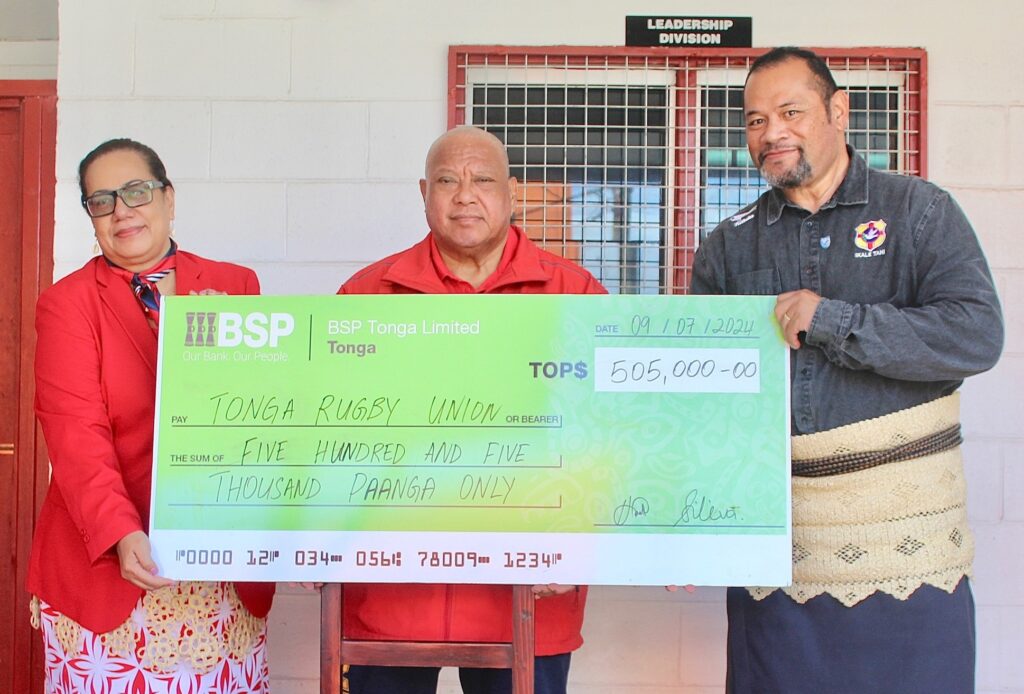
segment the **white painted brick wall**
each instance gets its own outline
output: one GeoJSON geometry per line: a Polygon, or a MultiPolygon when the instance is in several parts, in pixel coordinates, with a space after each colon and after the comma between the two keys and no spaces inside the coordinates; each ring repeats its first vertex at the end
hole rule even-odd
{"type": "MultiPolygon", "coordinates": [[[[630,11],[614,0],[524,0],[499,6],[461,0],[421,3],[311,2],[304,0],[94,0],[60,4],[58,175],[55,246],[57,277],[77,267],[91,254],[91,228],[78,203],[75,168],[80,157],[104,138],[127,135],[155,145],[178,187],[177,236],[185,248],[249,264],[259,273],[266,293],[329,293],[364,264],[417,241],[425,232],[417,184],[427,146],[446,124],[446,56],[449,43],[620,45],[626,13],[682,14],[677,2],[654,0],[630,11]]],[[[993,372],[969,381],[963,391],[970,515],[977,534],[978,683],[981,694],[1024,692],[1024,614],[1024,433],[1019,412],[1024,381],[1024,308],[1024,87],[1017,76],[1024,54],[1017,32],[1024,23],[1024,4],[1016,0],[986,0],[982,8],[958,2],[866,0],[839,19],[811,0],[792,0],[781,13],[754,0],[735,0],[727,14],[752,16],[757,44],[923,46],[929,51],[930,178],[950,189],[973,220],[996,275],[1009,322],[1006,355],[993,372]]],[[[593,588],[585,630],[586,645],[573,657],[572,694],[707,694],[720,691],[724,675],[724,610],[722,589],[700,589],[695,596],[649,588],[593,588]]],[[[316,693],[318,597],[284,587],[272,614],[270,644],[275,694],[316,693]]],[[[441,694],[459,691],[453,670],[442,673],[441,694]]],[[[18,62],[0,45],[0,78],[18,62]]]]}
{"type": "Polygon", "coordinates": [[[67,223],[56,222],[54,232],[54,280],[81,266],[84,260],[94,255],[95,239],[93,229],[80,204],[80,193],[77,181],[71,179],[57,180],[55,195],[55,220],[67,220],[67,223]]]}
{"type": "Polygon", "coordinates": [[[1024,186],[1024,107],[1019,104],[1009,107],[1008,122],[1008,139],[1006,145],[1008,161],[1008,175],[1004,185],[1013,186],[1024,186]]]}
{"type": "MultiPolygon", "coordinates": [[[[1024,442],[1018,441],[1007,442],[1002,445],[1004,454],[1003,497],[1004,520],[1012,522],[1024,522],[1024,442]]],[[[1021,549],[1017,548],[1009,548],[1010,552],[1021,549]]],[[[1017,576],[1018,584],[1021,580],[1017,576]]]]}
{"type": "Polygon", "coordinates": [[[975,525],[982,523],[999,523],[1004,515],[1004,475],[1005,447],[1001,442],[975,437],[964,442],[963,452],[967,485],[968,509],[969,521],[975,525]]]}
{"type": "Polygon", "coordinates": [[[372,180],[376,179],[391,180],[414,181],[423,176],[425,152],[418,152],[424,142],[430,142],[446,128],[446,103],[439,98],[433,101],[389,102],[371,102],[369,113],[369,150],[368,177],[372,180]]]}
{"type": "Polygon", "coordinates": [[[1015,296],[1024,296],[1024,272],[1008,272],[1003,274],[1000,288],[1004,293],[1003,306],[1007,327],[1007,350],[1019,354],[1024,352],[1024,306],[1019,302],[1011,300],[1015,296]]]}
{"type": "MultiPolygon", "coordinates": [[[[210,174],[211,104],[206,100],[118,99],[84,99],[61,96],[58,112],[60,138],[68,142],[97,144],[111,137],[111,133],[136,139],[153,147],[161,155],[173,183],[187,178],[206,179],[210,174]]],[[[78,163],[91,147],[87,144],[80,147],[58,147],[58,170],[70,178],[76,176],[78,163]]]]}
{"type": "MultiPolygon", "coordinates": [[[[997,272],[1024,268],[1024,244],[1022,240],[1020,220],[1024,219],[1024,186],[1013,188],[968,188],[948,186],[950,190],[967,215],[978,232],[991,267],[997,272]]],[[[1009,309],[1008,303],[1017,303],[1010,300],[1012,295],[1006,295],[1004,286],[1000,286],[1004,309],[1009,309]]],[[[1015,351],[1024,351],[1019,341],[1015,351]]],[[[1006,278],[1000,274],[1000,279],[1006,278]]]]}
{"type": "Polygon", "coordinates": [[[253,262],[272,262],[285,258],[287,245],[286,183],[282,182],[248,182],[190,179],[174,181],[176,190],[175,237],[186,247],[206,256],[216,258],[230,258],[246,264],[253,262]],[[225,209],[232,211],[228,218],[223,217],[225,209]]]}
{"type": "Polygon", "coordinates": [[[417,186],[409,183],[382,182],[378,183],[290,183],[288,194],[288,260],[313,261],[323,257],[346,257],[366,264],[408,247],[410,235],[418,239],[426,234],[427,228],[423,216],[423,201],[417,186]],[[345,220],[345,232],[339,228],[338,220],[345,220]]]}
{"type": "Polygon", "coordinates": [[[1012,439],[1021,435],[1022,418],[1020,413],[1021,393],[1009,384],[1024,384],[1024,356],[1006,351],[995,369],[967,380],[962,388],[964,400],[962,404],[962,423],[965,436],[985,440],[989,437],[1007,438],[1012,439]]]}
{"type": "MultiPolygon", "coordinates": [[[[87,5],[72,6],[65,1],[59,9],[58,86],[60,99],[82,96],[91,99],[132,95],[135,76],[134,65],[135,44],[138,39],[135,31],[136,17],[140,10],[154,12],[157,8],[141,3],[129,3],[116,0],[97,0],[87,5]]],[[[59,141],[62,127],[59,123],[59,141]]],[[[73,151],[82,148],[80,143],[73,151]]]]}
{"type": "Polygon", "coordinates": [[[258,273],[263,294],[277,294],[310,295],[334,293],[341,284],[350,276],[366,264],[361,262],[351,263],[343,263],[325,261],[302,263],[265,263],[255,262],[246,264],[258,273]]]}
{"type": "MultiPolygon", "coordinates": [[[[444,46],[438,41],[422,33],[422,25],[410,24],[395,34],[379,23],[383,18],[378,12],[373,20],[365,15],[370,9],[361,4],[348,3],[343,12],[338,6],[325,21],[310,20],[309,16],[295,22],[292,71],[294,95],[299,98],[332,99],[336,98],[375,101],[391,101],[402,99],[425,101],[444,99],[446,85],[437,81],[436,65],[444,63],[446,56],[444,46]],[[403,77],[397,82],[392,78],[399,73],[403,77]],[[417,56],[411,60],[403,59],[409,56],[417,56]],[[390,45],[395,50],[385,50],[390,45]]],[[[440,5],[422,5],[440,14],[444,13],[440,5]]]]}
{"type": "Polygon", "coordinates": [[[1002,184],[1007,178],[1008,109],[991,105],[961,105],[933,101],[929,115],[929,130],[933,135],[930,139],[928,151],[929,178],[946,186],[966,184],[992,186],[1002,184]],[[960,133],[965,136],[943,139],[937,142],[933,134],[941,132],[960,133]]]}
{"type": "Polygon", "coordinates": [[[147,16],[139,21],[136,32],[134,95],[160,97],[252,98],[261,100],[288,96],[290,85],[291,26],[287,19],[161,18],[147,16]],[[160,37],[155,42],[144,37],[160,37]]]}
{"type": "Polygon", "coordinates": [[[368,104],[363,103],[270,101],[218,101],[214,103],[211,145],[211,176],[250,179],[337,180],[363,180],[367,171],[368,104]]]}
{"type": "Polygon", "coordinates": [[[1024,650],[1024,636],[1021,626],[1024,615],[1024,606],[1002,606],[993,608],[980,607],[977,614],[979,655],[978,660],[978,687],[981,691],[1004,692],[1018,692],[1024,682],[1024,659],[1020,658],[1024,650]]]}

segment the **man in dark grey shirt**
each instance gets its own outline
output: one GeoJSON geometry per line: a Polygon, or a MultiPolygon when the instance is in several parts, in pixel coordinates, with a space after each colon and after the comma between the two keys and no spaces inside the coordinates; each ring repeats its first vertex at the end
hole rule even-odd
{"type": "Polygon", "coordinates": [[[973,692],[974,644],[973,603],[968,582],[973,546],[964,511],[955,392],[965,377],[993,367],[1003,343],[1002,317],[989,269],[969,221],[946,192],[921,179],[875,171],[845,143],[849,99],[836,85],[824,61],[808,51],[784,47],[768,53],[752,65],[743,96],[750,156],[773,189],[719,226],[701,246],[694,261],[692,293],[778,295],[775,313],[791,351],[792,425],[794,438],[794,585],[784,591],[729,589],[729,687],[731,692],[973,692]],[[913,525],[907,517],[929,519],[913,525]]]}

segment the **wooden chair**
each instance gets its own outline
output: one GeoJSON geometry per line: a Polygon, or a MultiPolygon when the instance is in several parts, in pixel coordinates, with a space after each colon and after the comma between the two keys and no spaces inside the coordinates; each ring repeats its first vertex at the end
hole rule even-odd
{"type": "Polygon", "coordinates": [[[455,666],[490,668],[512,668],[512,694],[533,694],[534,670],[534,599],[531,586],[514,586],[512,593],[512,641],[508,643],[455,643],[351,640],[344,638],[342,627],[344,584],[324,584],[321,590],[321,619],[320,694],[341,694],[342,664],[402,666],[428,666],[432,667],[455,666]]]}

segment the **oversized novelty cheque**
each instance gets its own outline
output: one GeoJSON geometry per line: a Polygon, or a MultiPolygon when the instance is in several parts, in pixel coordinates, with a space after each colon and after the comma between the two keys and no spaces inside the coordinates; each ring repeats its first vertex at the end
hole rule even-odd
{"type": "Polygon", "coordinates": [[[773,297],[433,295],[427,296],[233,297],[166,297],[162,306],[151,537],[161,574],[180,579],[501,583],[783,585],[790,581],[788,353],[772,314],[773,297]]]}

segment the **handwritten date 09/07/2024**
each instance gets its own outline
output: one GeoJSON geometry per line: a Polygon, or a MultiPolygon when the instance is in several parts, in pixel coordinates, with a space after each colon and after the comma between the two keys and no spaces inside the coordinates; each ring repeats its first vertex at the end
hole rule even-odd
{"type": "MultiPolygon", "coordinates": [[[[631,318],[630,329],[631,335],[644,337],[651,336],[677,337],[688,336],[752,336],[755,322],[753,319],[733,317],[719,317],[705,319],[702,326],[694,317],[663,318],[653,317],[648,315],[636,314],[631,318]]],[[[598,326],[599,332],[607,332],[601,328],[608,328],[618,326],[598,326]]]]}

